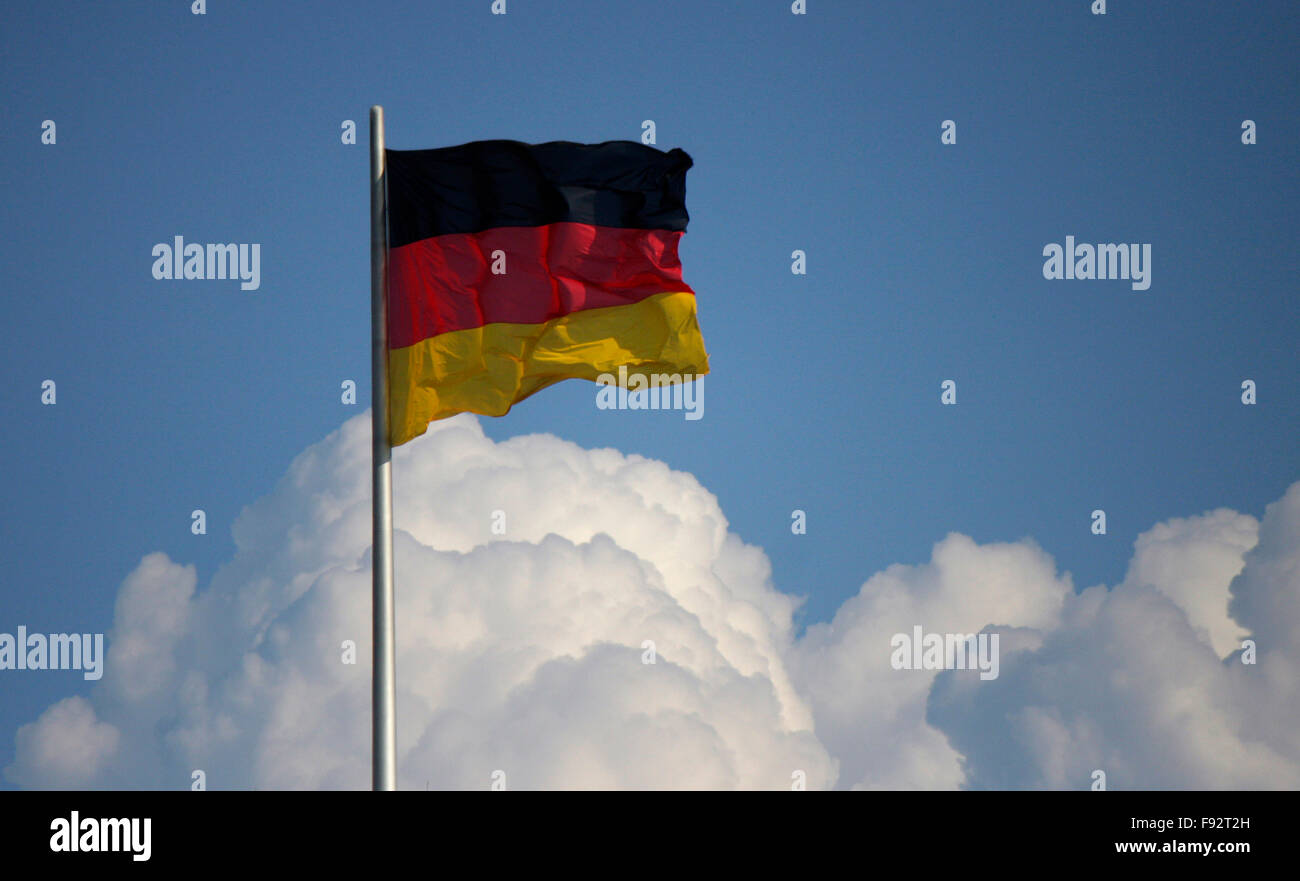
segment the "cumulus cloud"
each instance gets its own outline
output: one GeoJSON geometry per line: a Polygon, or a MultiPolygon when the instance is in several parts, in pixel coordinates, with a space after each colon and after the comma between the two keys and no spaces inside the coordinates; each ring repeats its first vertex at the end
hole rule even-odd
{"type": "Polygon", "coordinates": [[[1293,485],[1282,500],[1269,506],[1262,522],[1224,510],[1162,524],[1141,536],[1126,580],[1112,591],[1098,585],[1068,599],[1059,627],[1043,634],[1040,647],[1003,656],[1001,677],[980,687],[945,672],[929,696],[928,717],[965,757],[966,785],[974,787],[1085,788],[1097,769],[1105,773],[1108,788],[1155,789],[1288,788],[1300,787],[1300,739],[1296,733],[1300,655],[1294,633],[1300,621],[1300,484],[1293,485]],[[1232,652],[1236,633],[1249,633],[1256,644],[1254,663],[1243,663],[1240,641],[1232,652]]]}
{"type": "MultiPolygon", "coordinates": [[[[808,788],[1087,787],[1093,769],[1105,769],[1112,787],[1293,787],[1300,778],[1295,679],[1300,598],[1300,483],[1258,520],[1226,510],[1161,523],[1140,537],[1125,581],[1080,592],[1032,540],[982,545],[955,533],[936,543],[930,561],[878,572],[827,622],[796,638],[792,620],[798,601],[774,588],[765,554],[732,535],[715,498],[690,475],[615,449],[587,450],[545,434],[491,442],[473,417],[456,417],[396,451],[399,782],[405,788],[487,788],[499,771],[510,788],[788,788],[801,771],[808,788]],[[986,682],[974,671],[896,670],[890,665],[891,637],[918,626],[927,632],[998,633],[1001,675],[986,682]],[[1240,640],[1258,640],[1257,665],[1241,664],[1240,640]]],[[[62,699],[18,731],[9,780],[28,786],[185,788],[198,768],[213,788],[365,788],[369,782],[369,417],[362,414],[298,456],[272,493],[244,510],[233,526],[236,554],[201,590],[193,568],[150,553],[120,586],[104,675],[87,699],[62,699]]]]}
{"type": "Polygon", "coordinates": [[[16,747],[23,760],[10,773],[10,779],[17,783],[35,788],[75,788],[103,773],[107,761],[118,749],[120,736],[116,728],[98,720],[91,704],[81,697],[71,697],[59,701],[45,711],[37,722],[21,726],[16,733],[16,747]]]}
{"type": "MultiPolygon", "coordinates": [[[[838,611],[831,622],[810,627],[791,653],[799,681],[813,702],[817,733],[841,763],[841,784],[859,788],[954,788],[964,781],[960,754],[950,746],[943,732],[926,722],[926,700],[938,671],[893,669],[890,662],[892,634],[911,634],[918,624],[925,633],[977,633],[989,626],[1001,632],[1018,627],[1054,628],[1071,586],[1068,578],[1057,578],[1051,557],[1031,543],[978,545],[965,535],[951,534],[935,546],[930,563],[917,566],[895,565],[872,577],[838,611]]],[[[1008,650],[999,638],[1001,654],[1008,650]]]]}
{"type": "MultiPolygon", "coordinates": [[[[578,447],[551,436],[526,436],[494,444],[473,417],[439,422],[427,435],[396,450],[395,564],[398,575],[399,777],[402,786],[487,788],[495,771],[504,771],[509,787],[786,788],[799,770],[813,789],[833,784],[836,765],[813,733],[810,709],[791,684],[785,662],[797,601],[772,589],[767,557],[730,534],[716,500],[694,478],[642,457],[578,447]]],[[[362,788],[369,785],[370,533],[368,416],[359,416],[297,458],[273,493],[243,511],[233,527],[237,554],[197,593],[194,570],[152,553],[127,578],[119,594],[104,680],[86,706],[77,705],[79,725],[99,725],[95,761],[71,754],[58,779],[88,786],[187,786],[193,769],[203,769],[210,787],[362,788]],[[343,664],[345,641],[356,643],[357,664],[343,664]]],[[[23,731],[10,779],[33,783],[53,778],[58,752],[42,745],[68,713],[56,705],[23,731]]]]}
{"type": "Polygon", "coordinates": [[[1244,554],[1257,544],[1259,524],[1254,517],[1225,509],[1220,509],[1201,516],[1169,520],[1140,535],[1122,587],[1152,586],[1186,613],[1193,626],[1221,657],[1240,647],[1245,631],[1228,613],[1229,585],[1244,566],[1244,554]]]}

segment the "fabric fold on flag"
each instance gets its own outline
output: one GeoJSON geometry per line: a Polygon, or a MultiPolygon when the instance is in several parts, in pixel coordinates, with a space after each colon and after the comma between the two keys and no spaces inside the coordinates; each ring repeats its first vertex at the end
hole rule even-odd
{"type": "Polygon", "coordinates": [[[594,381],[603,374],[679,376],[685,381],[708,373],[708,360],[697,320],[695,292],[683,282],[677,247],[687,224],[684,177],[693,160],[679,148],[665,152],[636,142],[618,141],[592,145],[559,142],[531,145],[513,141],[485,141],[434,150],[386,151],[389,239],[388,329],[391,443],[396,446],[424,433],[431,421],[466,411],[500,417],[519,401],[552,384],[571,377],[594,381]]]}

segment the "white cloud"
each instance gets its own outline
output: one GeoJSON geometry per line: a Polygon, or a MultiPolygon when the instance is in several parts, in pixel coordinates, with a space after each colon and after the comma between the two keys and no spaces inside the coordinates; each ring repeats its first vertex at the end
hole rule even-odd
{"type": "MultiPolygon", "coordinates": [[[[1225,510],[1159,524],[1139,538],[1127,578],[1110,593],[1099,586],[1080,593],[1031,540],[982,546],[955,533],[936,543],[930,562],[878,572],[828,621],[793,639],[794,599],[774,589],[766,556],[732,535],[716,500],[689,475],[615,450],[587,450],[544,434],[491,442],[473,418],[458,416],[395,452],[400,784],[486,789],[499,769],[510,787],[788,788],[794,771],[805,772],[809,788],[1004,786],[1085,788],[1093,768],[1105,768],[1112,786],[1294,786],[1300,777],[1296,682],[1300,612],[1300,483],[1257,521],[1225,510]],[[1000,676],[891,669],[890,637],[918,625],[927,632],[1000,633],[1000,676]],[[1259,664],[1248,667],[1229,654],[1247,632],[1260,641],[1259,664]],[[647,639],[655,642],[657,664],[641,663],[647,639]],[[505,513],[506,535],[491,532],[497,510],[505,513]]],[[[192,769],[204,769],[211,787],[361,788],[369,783],[369,419],[362,414],[298,457],[274,491],[242,512],[234,526],[236,554],[200,591],[193,568],[150,553],[120,587],[104,676],[89,697],[61,700],[19,731],[10,779],[23,785],[188,787],[192,769]],[[343,641],[356,641],[358,664],[341,663],[343,641]]]]}
{"type": "MultiPolygon", "coordinates": [[[[439,422],[426,436],[396,450],[396,538],[400,784],[487,788],[492,771],[504,770],[511,787],[788,787],[794,770],[804,770],[810,787],[829,786],[835,765],[811,731],[811,714],[790,683],[784,664],[796,601],[771,589],[767,558],[731,535],[715,499],[690,476],[615,450],[588,451],[550,436],[522,437],[498,444],[484,436],[475,418],[439,422]],[[506,535],[490,531],[497,509],[506,512],[506,535]],[[641,663],[646,640],[655,642],[656,664],[641,663]]],[[[298,457],[273,493],[244,510],[234,526],[236,556],[197,594],[192,570],[153,553],[128,577],[120,593],[103,684],[92,696],[94,719],[118,737],[109,757],[72,763],[58,772],[87,786],[188,786],[192,769],[204,769],[210,787],[365,787],[369,781],[369,421],[361,415],[298,457]],[[359,664],[341,663],[343,641],[356,641],[359,664]]],[[[51,775],[55,757],[33,748],[61,718],[49,710],[19,743],[12,779],[35,783],[51,775]]]]}
{"type": "Polygon", "coordinates": [[[974,787],[1087,788],[1096,769],[1106,772],[1108,788],[1145,789],[1295,788],[1300,785],[1300,746],[1296,672],[1300,667],[1295,631],[1300,622],[1300,484],[1294,484],[1283,500],[1268,507],[1253,550],[1254,520],[1224,510],[1163,524],[1140,537],[1128,579],[1111,592],[1098,585],[1068,599],[1060,627],[1044,634],[1041,648],[1003,656],[1000,679],[978,686],[950,674],[941,674],[929,699],[929,718],[966,758],[967,784],[974,787]],[[1222,641],[1228,633],[1247,631],[1258,641],[1257,664],[1243,664],[1239,652],[1226,658],[1222,641]],[[1233,621],[1221,603],[1231,584],[1233,621]]]}
{"type": "Polygon", "coordinates": [[[1186,613],[1193,626],[1201,631],[1221,657],[1239,648],[1245,630],[1228,615],[1229,585],[1244,565],[1243,555],[1257,543],[1259,523],[1255,518],[1226,509],[1220,509],[1201,516],[1170,520],[1159,524],[1139,536],[1123,587],[1148,585],[1156,588],[1186,613]]]}
{"type": "Polygon", "coordinates": [[[976,633],[992,624],[999,632],[1011,627],[1053,628],[1071,587],[1068,578],[1057,578],[1051,558],[1031,543],[977,545],[967,536],[952,534],[935,545],[930,563],[917,566],[895,565],[872,577],[838,611],[831,622],[810,627],[792,654],[799,682],[813,701],[818,735],[841,763],[841,785],[868,788],[954,788],[962,782],[961,756],[948,743],[943,733],[925,722],[926,699],[937,673],[924,670],[895,670],[890,666],[891,636],[896,633],[911,634],[917,624],[927,633],[976,633]]]}
{"type": "Polygon", "coordinates": [[[80,697],[70,697],[59,701],[47,709],[36,722],[21,726],[16,733],[16,747],[22,760],[9,774],[14,782],[34,788],[75,788],[103,773],[106,761],[116,752],[119,745],[119,732],[112,726],[98,721],[91,703],[80,697]]]}

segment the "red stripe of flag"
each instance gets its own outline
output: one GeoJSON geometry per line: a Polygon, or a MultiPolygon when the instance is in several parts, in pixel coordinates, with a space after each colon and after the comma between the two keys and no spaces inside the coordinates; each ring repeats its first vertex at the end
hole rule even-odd
{"type": "Polygon", "coordinates": [[[402,348],[443,333],[497,323],[538,324],[582,310],[625,305],[665,292],[694,292],[683,283],[677,249],[682,231],[622,228],[565,222],[539,226],[499,227],[475,233],[440,235],[390,250],[389,348],[402,348]],[[492,274],[495,250],[505,253],[505,274],[492,274]]]}

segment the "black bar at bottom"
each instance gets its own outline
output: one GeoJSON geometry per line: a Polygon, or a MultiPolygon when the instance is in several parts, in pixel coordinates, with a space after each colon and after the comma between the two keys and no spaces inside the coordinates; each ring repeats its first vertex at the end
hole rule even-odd
{"type": "Polygon", "coordinates": [[[342,869],[353,864],[371,872],[417,868],[500,871],[513,864],[533,871],[574,869],[673,873],[710,866],[733,869],[754,863],[770,872],[781,864],[808,874],[839,872],[845,860],[865,871],[881,857],[902,858],[925,868],[1035,865],[1044,856],[1071,861],[1142,861],[1150,865],[1207,858],[1222,867],[1259,856],[1287,858],[1299,801],[1295,793],[968,792],[744,794],[698,793],[454,793],[104,792],[44,792],[0,793],[0,857],[7,868],[34,861],[43,868],[141,867],[342,869]]]}

